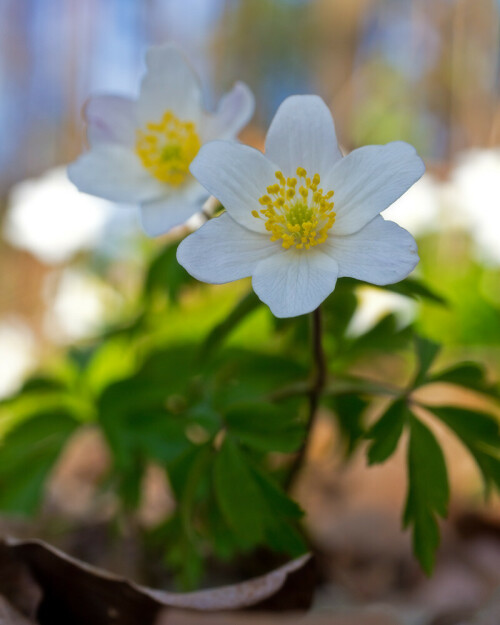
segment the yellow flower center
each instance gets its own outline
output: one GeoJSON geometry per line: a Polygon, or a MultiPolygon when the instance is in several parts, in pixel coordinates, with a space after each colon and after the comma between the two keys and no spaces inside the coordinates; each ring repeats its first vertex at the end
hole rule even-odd
{"type": "Polygon", "coordinates": [[[311,179],[304,168],[299,167],[296,172],[300,182],[299,186],[296,178],[286,178],[280,170],[275,173],[278,182],[267,187],[267,195],[262,196],[258,201],[265,207],[259,211],[251,211],[254,217],[265,220],[265,227],[271,234],[270,241],[277,241],[282,240],[282,247],[288,249],[294,245],[297,249],[308,249],[324,242],[328,237],[328,232],[335,222],[334,202],[329,200],[335,195],[333,191],[324,192],[319,186],[321,177],[316,173],[311,179]]]}
{"type": "Polygon", "coordinates": [[[194,123],[190,121],[182,121],[169,110],[164,113],[159,123],[147,123],[145,129],[137,130],[136,151],[143,164],[156,179],[174,186],[178,186],[182,184],[189,172],[189,166],[201,147],[201,142],[194,123]]]}

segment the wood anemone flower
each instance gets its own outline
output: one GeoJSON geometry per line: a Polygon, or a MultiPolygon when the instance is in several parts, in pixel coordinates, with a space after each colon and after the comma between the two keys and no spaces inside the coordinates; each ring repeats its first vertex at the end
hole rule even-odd
{"type": "Polygon", "coordinates": [[[137,101],[113,95],[94,96],[88,101],[84,113],[86,120],[90,149],[68,167],[69,178],[81,191],[113,201],[140,204],[142,225],[148,235],[157,236],[184,222],[200,209],[209,195],[190,173],[189,166],[203,144],[214,139],[233,139],[251,118],[254,108],[254,98],[248,87],[242,83],[236,83],[233,89],[222,98],[214,114],[203,110],[201,91],[197,76],[182,53],[171,44],[150,48],[146,56],[147,69],[137,101]]]}
{"type": "Polygon", "coordinates": [[[424,174],[424,163],[411,145],[400,141],[381,146],[364,146],[343,157],[338,146],[332,116],[322,99],[313,95],[288,97],[280,106],[268,131],[264,154],[256,149],[229,141],[213,141],[203,146],[189,168],[203,186],[223,204],[227,212],[205,224],[181,243],[177,253],[178,262],[198,280],[216,284],[224,283],[251,276],[255,292],[277,317],[293,317],[313,311],[334,289],[338,278],[347,276],[379,285],[394,283],[404,279],[418,263],[416,242],[410,234],[393,222],[384,220],[380,214],[411,187],[424,174]]]}

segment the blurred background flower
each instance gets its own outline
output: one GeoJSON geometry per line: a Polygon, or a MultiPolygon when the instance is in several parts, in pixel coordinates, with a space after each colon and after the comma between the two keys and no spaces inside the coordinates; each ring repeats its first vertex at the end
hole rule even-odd
{"type": "MultiPolygon", "coordinates": [[[[19,326],[26,329],[36,353],[51,354],[61,342],[84,339],[121,314],[138,294],[146,262],[162,242],[149,241],[140,233],[134,208],[106,203],[77,192],[67,181],[62,167],[86,148],[81,110],[89,94],[106,92],[135,97],[144,66],[144,54],[149,45],[172,41],[184,48],[203,79],[205,103],[210,109],[235,80],[244,80],[256,95],[257,111],[241,139],[262,148],[263,133],[280,102],[290,94],[314,92],[322,96],[332,109],[344,151],[363,145],[401,139],[413,143],[428,163],[425,177],[384,213],[418,237],[422,262],[417,272],[450,299],[450,310],[438,310],[429,305],[402,307],[402,320],[413,316],[429,335],[445,340],[451,348],[483,351],[498,365],[500,298],[500,124],[499,73],[500,53],[499,4],[488,0],[252,0],[144,0],[44,0],[43,4],[22,0],[0,1],[0,130],[1,262],[0,317],[4,334],[19,339],[19,326]]],[[[363,328],[377,320],[387,307],[398,308],[394,298],[387,302],[380,293],[365,291],[357,323],[363,328]]],[[[10,386],[11,367],[0,370],[0,385],[10,386]]]]}

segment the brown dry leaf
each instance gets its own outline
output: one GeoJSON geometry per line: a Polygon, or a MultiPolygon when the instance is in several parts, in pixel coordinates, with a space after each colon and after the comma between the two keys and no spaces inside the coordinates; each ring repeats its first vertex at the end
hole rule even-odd
{"type": "Polygon", "coordinates": [[[357,612],[350,615],[315,615],[305,616],[301,614],[274,615],[265,613],[251,614],[223,614],[203,615],[168,611],[170,612],[160,615],[155,625],[402,625],[391,616],[380,614],[371,614],[363,612],[357,612]]]}
{"type": "MultiPolygon", "coordinates": [[[[34,622],[42,597],[42,590],[33,577],[28,566],[17,558],[10,548],[4,544],[0,542],[0,597],[7,598],[10,604],[18,612],[29,620],[34,622]]],[[[2,617],[6,623],[9,623],[8,618],[3,616],[4,613],[9,614],[8,607],[2,605],[2,616],[0,619],[0,625],[3,625],[2,617]]],[[[18,621],[11,619],[14,624],[18,621]]]]}
{"type": "Polygon", "coordinates": [[[175,608],[202,611],[230,611],[256,608],[274,610],[306,609],[311,603],[315,582],[311,555],[305,555],[263,576],[236,585],[190,593],[174,593],[146,588],[71,557],[39,540],[24,541],[5,539],[1,549],[18,563],[25,565],[42,590],[43,596],[37,614],[40,625],[107,625],[112,623],[118,625],[147,625],[153,622],[160,610],[167,608],[175,608]]]}
{"type": "Polygon", "coordinates": [[[0,595],[0,625],[35,625],[35,621],[29,620],[14,608],[4,597],[0,595]]]}

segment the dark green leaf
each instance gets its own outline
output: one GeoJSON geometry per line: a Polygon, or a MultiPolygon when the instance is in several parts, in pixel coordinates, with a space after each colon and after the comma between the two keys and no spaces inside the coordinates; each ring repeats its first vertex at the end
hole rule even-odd
{"type": "Polygon", "coordinates": [[[397,283],[380,287],[398,294],[415,299],[424,299],[439,305],[446,306],[448,305],[447,300],[439,294],[438,294],[427,286],[421,281],[414,278],[407,278],[404,280],[397,283]]]}
{"type": "Polygon", "coordinates": [[[408,491],[404,517],[404,526],[413,526],[413,542],[415,554],[419,560],[424,571],[428,574],[432,572],[435,560],[435,553],[440,543],[438,517],[445,517],[447,513],[449,494],[449,489],[447,473],[444,457],[441,449],[432,432],[419,420],[415,417],[410,418],[410,437],[408,449],[408,491]]]}
{"type": "Polygon", "coordinates": [[[410,327],[398,328],[398,323],[395,315],[389,314],[384,317],[373,327],[365,333],[355,338],[343,348],[351,358],[356,357],[370,351],[380,351],[382,352],[395,351],[405,348],[411,340],[412,332],[410,327]]]}
{"type": "Polygon", "coordinates": [[[452,366],[442,371],[429,376],[426,381],[427,383],[442,382],[464,387],[496,398],[500,398],[500,393],[498,387],[488,382],[487,377],[487,373],[484,367],[474,362],[464,362],[452,366]]]}
{"type": "Polygon", "coordinates": [[[265,499],[273,514],[279,517],[289,519],[299,519],[303,517],[304,513],[298,504],[292,500],[265,474],[254,467],[251,467],[251,471],[254,478],[260,488],[265,499]]]}
{"type": "Polygon", "coordinates": [[[418,367],[414,383],[414,387],[420,386],[426,379],[426,375],[433,363],[440,349],[440,345],[420,336],[416,336],[416,348],[418,363],[418,367]]]}
{"type": "Polygon", "coordinates": [[[349,457],[357,446],[358,442],[361,441],[365,434],[364,414],[369,402],[357,393],[346,393],[326,398],[325,403],[334,411],[339,427],[343,442],[345,443],[346,455],[349,457]]]}
{"type": "Polygon", "coordinates": [[[481,471],[487,489],[493,484],[500,490],[500,431],[497,419],[488,413],[455,407],[431,406],[429,410],[449,427],[463,442],[475,459],[477,464],[481,471]]]}
{"type": "Polygon", "coordinates": [[[401,436],[403,429],[408,417],[408,410],[406,402],[402,399],[393,403],[374,425],[373,425],[365,436],[373,441],[368,450],[368,460],[369,464],[374,464],[381,463],[388,459],[394,452],[401,436]]]}
{"type": "Polygon", "coordinates": [[[264,542],[265,531],[263,511],[266,507],[261,492],[253,478],[251,470],[240,450],[230,438],[226,437],[216,458],[214,466],[214,486],[219,505],[227,523],[236,536],[243,547],[250,547],[264,542]]]}
{"type": "Polygon", "coordinates": [[[265,399],[279,387],[306,379],[308,375],[308,367],[298,363],[289,358],[241,349],[225,349],[220,352],[216,359],[211,362],[211,368],[215,375],[217,401],[220,405],[228,406],[245,402],[253,402],[259,399],[265,399]]]}
{"type": "Polygon", "coordinates": [[[295,502],[291,501],[265,474],[251,465],[248,458],[228,436],[225,440],[215,462],[214,473],[214,484],[216,496],[222,513],[228,525],[243,548],[255,547],[260,544],[267,544],[273,549],[293,555],[298,555],[306,550],[306,545],[293,523],[302,516],[302,512],[295,502]]]}
{"type": "Polygon", "coordinates": [[[337,337],[343,336],[357,308],[357,299],[352,289],[340,288],[334,291],[332,295],[325,300],[322,306],[326,332],[330,332],[337,337]]]}
{"type": "Polygon", "coordinates": [[[375,285],[361,281],[358,281],[351,278],[343,278],[340,283],[356,286],[368,286],[372,288],[377,288],[390,291],[413,299],[417,299],[421,298],[440,305],[446,306],[448,303],[445,298],[438,294],[427,286],[421,281],[414,278],[408,278],[398,283],[386,285],[375,285]]]}
{"type": "Polygon", "coordinates": [[[269,403],[253,403],[237,404],[229,408],[224,418],[230,432],[240,440],[243,444],[260,451],[268,451],[291,452],[297,450],[302,442],[305,432],[304,425],[297,421],[296,413],[291,410],[287,405],[276,405],[269,403]]]}

